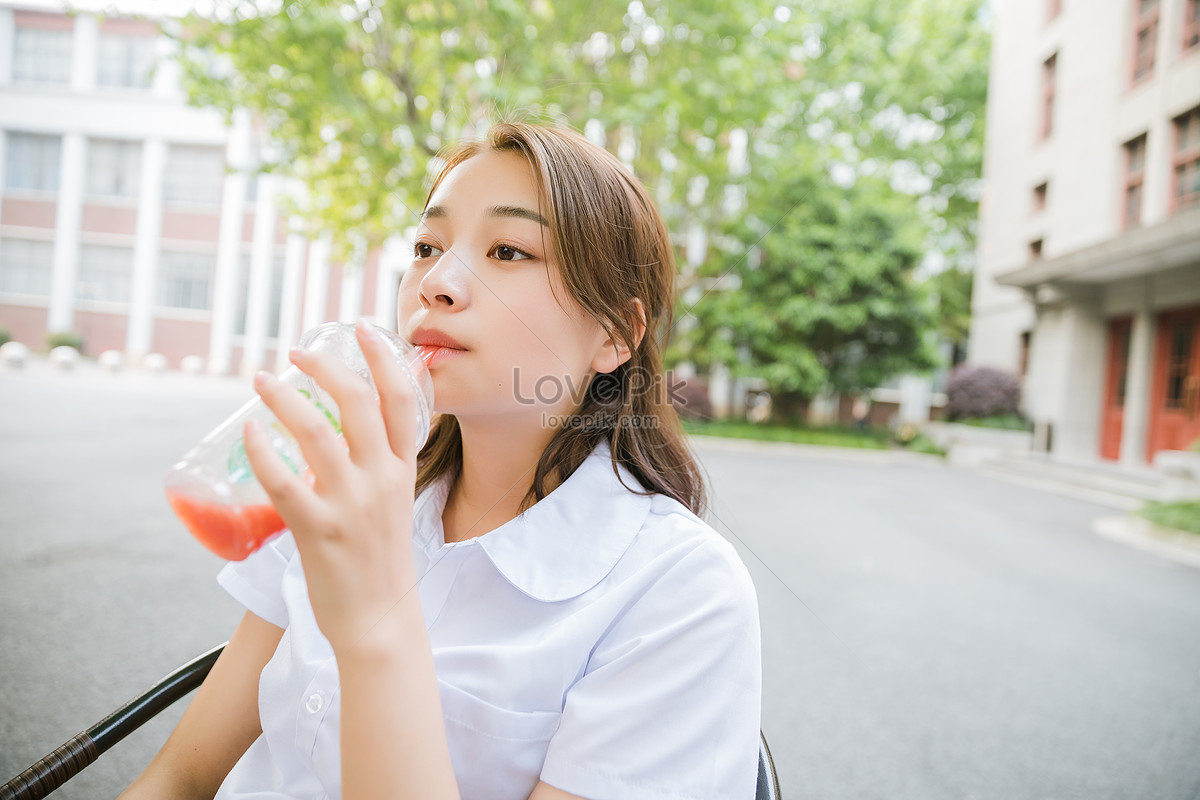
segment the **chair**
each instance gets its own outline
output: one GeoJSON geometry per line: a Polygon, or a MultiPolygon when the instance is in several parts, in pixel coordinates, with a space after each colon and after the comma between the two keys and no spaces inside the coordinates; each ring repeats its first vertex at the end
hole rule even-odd
{"type": "MultiPolygon", "coordinates": [[[[41,800],[95,761],[98,757],[160,712],[198,687],[203,681],[224,648],[222,644],[190,661],[165,677],[157,683],[86,730],[78,734],[0,787],[0,800],[41,800]]],[[[760,742],[756,800],[779,800],[779,788],[772,758],[765,737],[760,734],[760,742]]]]}

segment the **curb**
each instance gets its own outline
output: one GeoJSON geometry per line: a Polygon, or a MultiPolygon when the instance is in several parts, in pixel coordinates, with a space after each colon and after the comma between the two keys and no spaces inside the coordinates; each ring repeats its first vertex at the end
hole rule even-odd
{"type": "Polygon", "coordinates": [[[790,455],[822,460],[878,464],[921,464],[947,466],[947,460],[935,455],[905,451],[817,445],[748,439],[688,433],[686,438],[700,451],[729,452],[751,455],[790,455]]]}
{"type": "Polygon", "coordinates": [[[1093,524],[1094,533],[1109,539],[1192,567],[1200,568],[1200,535],[1162,527],[1135,515],[1098,518],[1093,524]]]}

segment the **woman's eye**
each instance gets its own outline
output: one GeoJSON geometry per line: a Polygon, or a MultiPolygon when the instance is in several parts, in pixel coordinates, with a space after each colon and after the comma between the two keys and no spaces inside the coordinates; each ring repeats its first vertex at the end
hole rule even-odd
{"type": "Polygon", "coordinates": [[[430,258],[441,254],[441,250],[427,243],[416,243],[414,250],[414,254],[416,258],[421,259],[430,258]]]}
{"type": "Polygon", "coordinates": [[[498,245],[493,249],[492,254],[496,258],[503,261],[508,261],[521,260],[531,258],[530,255],[514,247],[506,245],[498,245]]]}

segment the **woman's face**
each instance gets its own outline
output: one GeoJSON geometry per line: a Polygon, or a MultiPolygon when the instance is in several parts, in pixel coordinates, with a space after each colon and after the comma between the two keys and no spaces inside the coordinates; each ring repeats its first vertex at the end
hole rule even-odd
{"type": "Polygon", "coordinates": [[[417,229],[413,263],[401,280],[398,297],[398,326],[401,334],[416,345],[428,365],[434,385],[436,410],[466,419],[521,415],[565,414],[574,408],[594,370],[612,370],[612,348],[601,326],[577,306],[562,285],[531,168],[521,155],[487,150],[454,167],[436,189],[417,229]]]}

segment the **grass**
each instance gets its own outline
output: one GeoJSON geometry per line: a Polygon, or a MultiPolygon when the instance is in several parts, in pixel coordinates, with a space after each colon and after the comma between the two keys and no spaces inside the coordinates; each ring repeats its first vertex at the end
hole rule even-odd
{"type": "Polygon", "coordinates": [[[1034,428],[1031,423],[1020,416],[1015,414],[1008,414],[977,418],[970,418],[960,419],[954,421],[970,426],[1006,430],[1030,431],[1034,428]]]}
{"type": "Polygon", "coordinates": [[[1139,515],[1162,527],[1174,529],[1200,535],[1200,500],[1175,502],[1160,502],[1152,501],[1148,502],[1137,511],[1139,515]]]}
{"type": "Polygon", "coordinates": [[[837,426],[797,427],[729,420],[684,421],[684,428],[689,434],[817,445],[881,450],[889,448],[889,437],[887,431],[867,429],[862,430],[837,426]]]}

